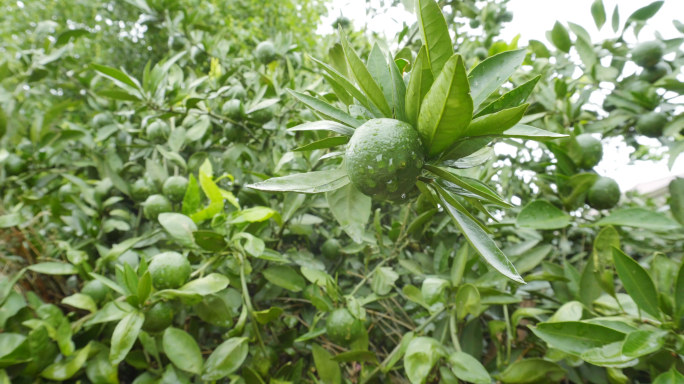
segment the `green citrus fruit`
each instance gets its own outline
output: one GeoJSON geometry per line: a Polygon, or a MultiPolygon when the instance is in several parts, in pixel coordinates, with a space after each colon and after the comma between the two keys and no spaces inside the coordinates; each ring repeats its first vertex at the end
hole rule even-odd
{"type": "Polygon", "coordinates": [[[341,345],[346,345],[352,342],[358,338],[363,334],[363,323],[357,319],[345,308],[339,308],[332,311],[328,316],[326,323],[326,332],[331,341],[341,345]]]}
{"type": "Polygon", "coordinates": [[[24,159],[19,156],[15,154],[10,154],[6,159],[4,164],[8,175],[12,176],[14,175],[18,175],[25,172],[28,168],[28,164],[24,159]]]}
{"type": "Polygon", "coordinates": [[[596,139],[590,134],[580,134],[575,138],[580,150],[581,159],[577,165],[584,169],[591,169],[600,162],[603,154],[603,148],[600,140],[596,139]]]}
{"type": "Polygon", "coordinates": [[[268,41],[263,41],[258,44],[256,48],[255,53],[257,59],[264,64],[267,64],[273,61],[276,57],[276,53],[275,48],[272,42],[268,41]]]}
{"type": "Polygon", "coordinates": [[[172,205],[170,201],[163,195],[158,194],[154,194],[149,196],[143,203],[143,212],[146,218],[151,219],[156,219],[159,214],[172,211],[172,205]]]}
{"type": "Polygon", "coordinates": [[[99,113],[94,116],[92,122],[95,127],[101,127],[112,123],[113,122],[112,118],[108,113],[102,112],[103,113],[99,113]]]}
{"type": "Polygon", "coordinates": [[[182,176],[172,176],[167,179],[164,183],[162,187],[162,193],[170,200],[175,203],[181,202],[183,200],[188,184],[188,179],[182,176]]]}
{"type": "Polygon", "coordinates": [[[653,83],[671,72],[670,66],[666,62],[660,61],[651,67],[644,68],[640,76],[641,79],[648,82],[653,83]]]}
{"type": "Polygon", "coordinates": [[[152,278],[152,282],[154,287],[159,290],[164,289],[171,289],[181,287],[188,279],[192,271],[190,263],[186,257],[177,252],[170,251],[161,253],[155,256],[150,263],[148,269],[152,278]]]}
{"type": "Polygon", "coordinates": [[[134,201],[144,201],[152,192],[152,188],[147,180],[143,179],[138,179],[131,185],[130,190],[130,194],[134,201]]]}
{"type": "Polygon", "coordinates": [[[474,29],[479,27],[480,25],[480,21],[477,19],[471,19],[469,22],[470,27],[474,29]]]}
{"type": "Polygon", "coordinates": [[[146,137],[149,141],[158,142],[166,140],[170,133],[170,127],[164,122],[160,120],[155,120],[147,125],[146,130],[145,128],[146,137]]]}
{"type": "Polygon", "coordinates": [[[170,303],[163,301],[158,301],[150,307],[144,312],[145,317],[143,325],[143,329],[148,332],[161,332],[173,324],[174,312],[173,307],[170,303]]]}
{"type": "Polygon", "coordinates": [[[250,119],[258,123],[262,124],[267,122],[274,118],[274,106],[269,107],[257,110],[249,114],[250,119]]]}
{"type": "Polygon", "coordinates": [[[475,49],[474,54],[478,59],[483,60],[487,58],[488,56],[488,52],[486,48],[482,47],[479,47],[475,49]]]}
{"type": "Polygon", "coordinates": [[[241,101],[238,99],[232,99],[227,101],[222,105],[221,110],[222,114],[229,118],[233,120],[239,120],[244,114],[244,108],[241,101]]]}
{"type": "Polygon", "coordinates": [[[98,280],[90,280],[84,284],[80,292],[91,297],[95,303],[101,303],[109,292],[110,290],[107,286],[98,280]]]}
{"type": "Polygon", "coordinates": [[[618,203],[621,194],[619,186],[616,181],[608,177],[601,177],[589,188],[587,199],[590,206],[596,209],[609,209],[613,207],[618,203]]]}
{"type": "Polygon", "coordinates": [[[425,155],[417,130],[407,123],[391,119],[381,118],[368,121],[356,129],[348,144],[344,157],[347,173],[354,186],[364,194],[382,199],[398,200],[403,199],[411,192],[421,171],[425,155]]]}
{"type": "Polygon", "coordinates": [[[660,137],[662,134],[664,128],[668,121],[666,114],[655,112],[650,112],[639,116],[636,123],[636,128],[637,132],[645,136],[650,137],[660,137]]]}
{"type": "Polygon", "coordinates": [[[336,239],[330,238],[323,243],[321,247],[321,252],[325,257],[333,259],[339,256],[341,247],[340,242],[336,239]]]}
{"type": "Polygon", "coordinates": [[[637,45],[632,51],[631,54],[632,60],[637,64],[643,67],[651,67],[656,65],[661,59],[664,53],[665,45],[660,41],[655,40],[653,41],[645,42],[637,45]]]}

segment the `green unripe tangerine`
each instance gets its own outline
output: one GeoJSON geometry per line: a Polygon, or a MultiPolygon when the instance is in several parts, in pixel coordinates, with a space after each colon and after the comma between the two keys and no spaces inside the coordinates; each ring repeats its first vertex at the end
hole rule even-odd
{"type": "Polygon", "coordinates": [[[367,195],[382,199],[399,200],[405,199],[412,190],[421,171],[426,156],[417,130],[407,123],[391,119],[381,118],[368,121],[356,129],[348,144],[344,157],[346,169],[351,181],[358,190],[367,195]]]}
{"type": "Polygon", "coordinates": [[[588,192],[587,199],[588,202],[591,207],[597,209],[609,209],[614,207],[619,202],[621,193],[619,186],[614,179],[607,177],[600,177],[590,188],[588,192]]]}
{"type": "Polygon", "coordinates": [[[170,132],[170,127],[164,122],[160,120],[156,120],[147,125],[145,130],[146,138],[151,141],[163,141],[169,136],[170,132]]]}
{"type": "Polygon", "coordinates": [[[9,176],[13,176],[18,175],[27,171],[28,167],[28,163],[22,158],[16,154],[10,154],[5,160],[5,168],[9,176]]]}
{"type": "Polygon", "coordinates": [[[222,114],[229,118],[233,120],[238,120],[243,117],[244,113],[244,108],[241,101],[238,99],[232,99],[227,101],[222,105],[221,110],[222,114]]]}
{"type": "Polygon", "coordinates": [[[323,243],[321,247],[321,253],[327,258],[333,259],[339,256],[340,252],[341,246],[338,240],[333,238],[329,238],[323,243]]]}
{"type": "Polygon", "coordinates": [[[602,158],[603,152],[601,141],[595,138],[590,134],[582,134],[575,137],[576,141],[580,148],[582,157],[578,165],[584,169],[590,169],[597,165],[602,158]]]}
{"type": "Polygon", "coordinates": [[[144,179],[138,179],[131,185],[130,192],[132,198],[136,201],[143,201],[149,197],[152,192],[152,189],[149,183],[144,179]]]}
{"type": "Polygon", "coordinates": [[[632,51],[631,54],[632,60],[637,64],[643,67],[651,67],[656,65],[661,59],[664,54],[665,46],[661,41],[655,40],[638,44],[632,51]]]}
{"type": "Polygon", "coordinates": [[[188,280],[192,271],[192,267],[186,257],[177,252],[170,251],[161,253],[155,256],[150,263],[148,269],[152,279],[153,286],[158,290],[179,288],[188,280]]]}
{"type": "Polygon", "coordinates": [[[101,303],[109,292],[110,290],[107,286],[98,280],[90,280],[84,284],[80,292],[91,297],[95,303],[101,303]]]}
{"type": "Polygon", "coordinates": [[[671,72],[671,68],[666,62],[660,61],[651,67],[645,68],[642,72],[639,77],[643,80],[652,83],[667,75],[671,72]]]}
{"type": "Polygon", "coordinates": [[[332,311],[328,316],[326,323],[326,332],[329,339],[337,344],[343,345],[347,345],[360,337],[363,333],[363,323],[357,319],[345,308],[339,308],[332,311]]]}
{"type": "Polygon", "coordinates": [[[146,218],[151,220],[157,218],[159,214],[172,211],[172,205],[168,198],[163,195],[155,194],[148,197],[143,204],[143,212],[146,218]]]}
{"type": "Polygon", "coordinates": [[[148,332],[160,332],[172,325],[174,316],[173,306],[169,303],[164,301],[158,301],[145,311],[145,319],[142,328],[148,332]]]}
{"type": "Polygon", "coordinates": [[[639,116],[636,123],[636,128],[637,132],[645,136],[654,138],[662,136],[663,131],[665,126],[668,122],[667,116],[665,114],[657,112],[650,112],[639,116]]]}
{"type": "Polygon", "coordinates": [[[275,47],[271,41],[263,41],[258,44],[256,48],[255,53],[257,59],[264,64],[267,64],[271,62],[275,59],[276,55],[275,47]]]}
{"type": "Polygon", "coordinates": [[[188,179],[182,176],[172,176],[167,179],[164,183],[162,187],[162,193],[171,201],[175,203],[181,202],[183,200],[188,184],[188,179]]]}

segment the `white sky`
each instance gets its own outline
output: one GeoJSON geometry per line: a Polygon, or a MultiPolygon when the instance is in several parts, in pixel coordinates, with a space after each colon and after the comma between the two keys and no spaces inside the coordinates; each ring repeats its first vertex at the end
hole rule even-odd
{"type": "MultiPolygon", "coordinates": [[[[551,45],[546,38],[546,32],[551,30],[556,20],[566,25],[568,21],[581,25],[588,31],[595,42],[616,36],[611,27],[611,18],[614,7],[619,3],[619,11],[621,23],[635,10],[651,3],[651,0],[603,0],[607,15],[607,20],[601,31],[597,30],[590,12],[590,7],[593,0],[510,0],[507,7],[514,15],[513,21],[507,24],[500,37],[507,42],[520,33],[520,45],[526,45],[530,39],[540,40],[551,45]]],[[[624,192],[637,185],[675,175],[684,175],[684,155],[680,156],[671,172],[667,167],[666,159],[657,163],[651,162],[641,162],[629,164],[629,156],[628,147],[618,139],[604,140],[604,156],[602,162],[594,169],[600,174],[615,178],[624,192]]],[[[321,21],[318,32],[324,34],[334,33],[331,25],[336,18],[342,15],[351,20],[356,29],[365,29],[386,36],[390,42],[402,28],[404,23],[409,24],[415,23],[415,15],[402,6],[390,8],[371,19],[366,12],[368,0],[333,0],[329,8],[329,15],[321,21]]],[[[684,0],[666,0],[663,6],[641,31],[638,40],[643,41],[654,39],[656,31],[664,38],[682,37],[671,22],[676,16],[684,23],[684,0]]],[[[369,0],[370,6],[377,10],[381,8],[381,0],[369,0]]],[[[632,32],[625,34],[626,42],[631,43],[638,41],[632,32]]],[[[644,143],[658,144],[657,140],[644,138],[644,143]]],[[[412,0],[401,0],[409,4],[412,0]]]]}

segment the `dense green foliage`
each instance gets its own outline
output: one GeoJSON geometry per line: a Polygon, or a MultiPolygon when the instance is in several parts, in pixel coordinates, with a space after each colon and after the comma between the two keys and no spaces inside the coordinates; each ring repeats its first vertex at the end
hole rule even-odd
{"type": "Polygon", "coordinates": [[[642,40],[639,32],[664,3],[658,0],[627,16],[595,0],[590,10],[595,25],[555,24],[546,43],[532,39],[526,48],[499,38],[502,25],[516,22],[504,1],[413,1],[417,21],[389,42],[352,30],[348,19],[337,19],[335,37],[314,34],[325,7],[320,0],[134,0],[122,2],[45,0],[3,3],[0,31],[0,264],[0,383],[69,382],[118,383],[460,383],[681,383],[684,379],[684,178],[675,178],[663,193],[646,196],[620,190],[615,180],[595,172],[608,138],[633,148],[631,160],[652,161],[667,156],[670,167],[684,149],[682,102],[683,38],[642,40]],[[593,42],[587,28],[612,29],[614,38],[593,42]],[[364,132],[378,120],[383,129],[364,132]],[[370,180],[385,184],[364,189],[370,180]]]}

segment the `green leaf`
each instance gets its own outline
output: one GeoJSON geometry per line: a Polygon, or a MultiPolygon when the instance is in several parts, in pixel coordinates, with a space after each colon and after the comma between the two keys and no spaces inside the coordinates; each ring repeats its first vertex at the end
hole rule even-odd
{"type": "Polygon", "coordinates": [[[470,96],[468,82],[463,61],[459,55],[454,55],[448,61],[430,89],[423,99],[418,118],[418,130],[425,146],[428,150],[429,156],[433,156],[443,151],[452,145],[462,134],[467,127],[471,120],[473,109],[473,101],[470,96]]]}
{"type": "Polygon", "coordinates": [[[283,309],[279,307],[272,307],[266,310],[256,311],[253,312],[254,316],[258,323],[263,324],[267,324],[278,319],[283,312],[283,309]]]}
{"type": "Polygon", "coordinates": [[[452,353],[448,356],[448,363],[450,366],[451,370],[457,378],[461,380],[478,384],[486,384],[491,383],[491,379],[487,371],[477,359],[467,353],[460,351],[452,353]]]}
{"type": "Polygon", "coordinates": [[[193,232],[193,238],[195,243],[203,249],[214,252],[222,251],[227,245],[224,236],[218,233],[212,231],[206,230],[202,230],[193,232]]]}
{"type": "Polygon", "coordinates": [[[412,384],[419,383],[424,383],[431,370],[440,358],[442,354],[441,349],[441,344],[435,339],[427,337],[414,337],[409,343],[404,356],[404,368],[409,380],[412,384]]]}
{"type": "Polygon", "coordinates": [[[612,28],[614,32],[618,31],[620,27],[620,18],[619,14],[618,5],[616,4],[613,11],[611,19],[612,28]]]}
{"type": "Polygon", "coordinates": [[[369,73],[381,90],[388,105],[391,111],[396,111],[396,107],[393,103],[394,99],[392,83],[393,82],[387,60],[387,59],[376,42],[370,51],[367,62],[367,68],[369,73]]]}
{"type": "Polygon", "coordinates": [[[340,28],[340,33],[341,43],[351,71],[359,86],[368,98],[381,112],[386,117],[392,117],[392,112],[388,103],[382,91],[376,81],[374,80],[369,71],[353,49],[349,45],[349,44],[344,33],[340,28]]]}
{"type": "Polygon", "coordinates": [[[366,350],[357,349],[352,351],[343,352],[338,354],[333,357],[333,361],[340,363],[349,362],[365,362],[378,365],[377,358],[373,352],[366,350]]]}
{"type": "Polygon", "coordinates": [[[20,225],[24,220],[23,219],[20,213],[12,213],[1,216],[0,217],[0,228],[8,228],[20,225]]]}
{"type": "Polygon", "coordinates": [[[374,271],[372,276],[371,283],[371,288],[377,295],[383,296],[389,294],[394,286],[395,281],[399,278],[399,274],[394,271],[391,267],[382,267],[374,271]]]}
{"type": "Polygon", "coordinates": [[[320,149],[325,149],[334,147],[346,144],[349,140],[349,136],[333,136],[318,140],[313,142],[293,149],[293,151],[310,151],[320,149]]]}
{"type": "Polygon", "coordinates": [[[674,289],[674,302],[675,306],[674,311],[675,319],[679,319],[680,326],[684,326],[684,307],[684,262],[680,262],[680,267],[678,272],[674,289]]]}
{"type": "Polygon", "coordinates": [[[612,248],[620,248],[620,239],[619,234],[615,228],[611,226],[607,226],[600,230],[594,241],[592,256],[592,265],[594,274],[600,286],[608,293],[614,296],[615,294],[614,280],[612,267],[613,263],[612,248]]]}
{"type": "Polygon", "coordinates": [[[625,289],[640,309],[660,319],[660,313],[658,307],[658,294],[655,286],[648,272],[638,263],[619,249],[613,248],[613,259],[617,273],[625,289]]]}
{"type": "Polygon", "coordinates": [[[109,67],[96,64],[92,64],[93,68],[98,72],[111,80],[118,86],[127,91],[138,91],[134,93],[141,94],[142,90],[141,85],[134,79],[129,76],[125,73],[117,69],[109,67]]]}
{"type": "Polygon", "coordinates": [[[526,50],[520,49],[521,50],[507,51],[503,52],[490,57],[480,63],[471,70],[468,77],[474,109],[478,107],[496,90],[509,79],[509,78],[523,62],[526,55],[526,50]]]}
{"type": "Polygon", "coordinates": [[[214,381],[219,380],[229,375],[237,370],[242,364],[248,353],[249,349],[247,338],[231,338],[225,341],[214,350],[206,361],[202,375],[202,380],[209,381],[214,381]]]}
{"type": "Polygon", "coordinates": [[[550,34],[551,36],[551,42],[560,50],[564,52],[568,53],[572,45],[568,31],[566,29],[560,22],[556,21],[550,34]]]}
{"type": "Polygon", "coordinates": [[[116,365],[123,361],[135,343],[144,321],[144,314],[136,309],[119,321],[112,334],[109,358],[112,363],[116,365]]]}
{"type": "Polygon", "coordinates": [[[50,275],[72,275],[78,273],[78,269],[74,266],[72,264],[60,262],[43,262],[28,266],[27,269],[38,273],[50,275]]]}
{"type": "Polygon", "coordinates": [[[555,382],[561,381],[566,374],[564,369],[554,362],[540,358],[530,358],[519,360],[506,367],[506,369],[495,377],[505,383],[518,384],[528,383],[555,382]]]}
{"type": "Polygon", "coordinates": [[[327,192],[326,197],[329,206],[333,215],[342,228],[350,237],[355,243],[362,243],[363,234],[365,233],[365,228],[371,213],[371,198],[361,193],[350,183],[336,190],[327,192]]]}
{"type": "MultiPolygon", "coordinates": [[[[430,172],[438,176],[446,181],[455,185],[473,194],[477,198],[487,202],[505,207],[510,207],[512,206],[500,197],[496,191],[478,180],[454,174],[444,169],[430,165],[425,165],[424,168],[430,172]]],[[[453,189],[447,184],[446,189],[453,189]]]]}
{"type": "Polygon", "coordinates": [[[297,273],[294,269],[284,265],[275,265],[277,266],[272,266],[263,271],[263,275],[268,281],[277,286],[284,288],[293,292],[301,292],[306,286],[306,282],[302,276],[297,273]]]}
{"type": "Polygon", "coordinates": [[[463,234],[474,249],[478,251],[488,264],[505,276],[512,280],[520,283],[524,283],[524,281],[517,272],[514,266],[501,250],[497,246],[496,244],[478,224],[451,204],[440,193],[440,199],[442,203],[458,228],[463,234]]]}
{"type": "Polygon", "coordinates": [[[93,299],[89,296],[85,294],[79,293],[74,294],[63,298],[61,302],[64,304],[71,306],[75,308],[86,310],[92,313],[97,312],[97,306],[93,299]]]}
{"type": "Polygon", "coordinates": [[[596,222],[595,225],[602,226],[611,225],[632,227],[657,231],[667,231],[681,228],[681,225],[672,219],[659,212],[655,212],[642,208],[626,208],[613,211],[607,216],[596,222]]]}
{"type": "MultiPolygon", "coordinates": [[[[352,96],[358,100],[361,104],[369,110],[373,109],[366,96],[348,79],[346,74],[341,73],[331,66],[321,61],[314,58],[310,58],[325,70],[330,77],[329,81],[332,80],[336,81],[339,85],[341,87],[352,96]]],[[[341,58],[344,60],[344,57],[341,58]]]]}
{"type": "Polygon", "coordinates": [[[606,14],[604,6],[602,0],[594,0],[591,6],[591,13],[597,27],[600,30],[605,23],[606,19],[606,14]]]}
{"type": "Polygon", "coordinates": [[[479,292],[475,286],[471,284],[462,284],[459,288],[454,299],[457,316],[459,321],[463,320],[468,314],[475,316],[479,314],[480,308],[480,296],[479,292]]]}
{"type": "Polygon", "coordinates": [[[334,121],[324,120],[317,121],[304,123],[287,129],[289,131],[329,131],[337,133],[343,135],[350,136],[354,134],[354,129],[347,126],[334,121]]]}
{"type": "Polygon", "coordinates": [[[203,277],[190,281],[178,289],[179,291],[196,294],[204,296],[221,291],[229,285],[229,278],[219,273],[211,273],[203,277]]]}
{"type": "Polygon", "coordinates": [[[667,333],[666,331],[654,330],[638,330],[629,333],[622,344],[621,353],[626,356],[631,358],[635,358],[647,355],[658,351],[663,347],[667,333]]]}
{"type": "Polygon", "coordinates": [[[30,354],[29,344],[26,336],[16,333],[4,332],[0,334],[0,367],[4,367],[17,364],[31,360],[32,358],[30,354]]]}
{"type": "Polygon", "coordinates": [[[344,124],[351,127],[355,128],[361,125],[363,123],[345,112],[336,108],[321,100],[303,93],[291,90],[287,91],[295,98],[313,110],[330,119],[344,124]]]}
{"type": "Polygon", "coordinates": [[[312,353],[316,369],[321,382],[325,384],[341,384],[341,372],[339,364],[332,359],[332,355],[326,350],[317,344],[312,344],[312,353]]]}
{"type": "Polygon", "coordinates": [[[530,104],[523,104],[514,108],[505,109],[479,117],[471,121],[470,125],[466,129],[461,135],[466,137],[471,136],[477,136],[498,135],[515,126],[522,118],[530,104]]]}
{"type": "Polygon", "coordinates": [[[90,343],[73,354],[66,359],[52,364],[46,367],[40,374],[43,377],[49,380],[64,381],[74,376],[84,365],[90,352],[91,345],[90,343]]]}
{"type": "Polygon", "coordinates": [[[622,342],[614,342],[600,347],[596,347],[583,352],[580,356],[581,359],[591,364],[599,366],[610,367],[627,367],[635,364],[639,361],[622,354],[621,351],[622,342]]]}
{"type": "Polygon", "coordinates": [[[351,183],[345,169],[341,167],[334,170],[324,171],[316,171],[273,178],[257,183],[247,185],[246,187],[259,190],[266,191],[312,193],[312,194],[332,191],[351,183]]]}
{"type": "Polygon", "coordinates": [[[665,1],[655,1],[646,6],[638,9],[634,12],[628,17],[628,21],[638,21],[642,22],[647,20],[654,16],[660,9],[663,5],[665,1]]]}
{"type": "Polygon", "coordinates": [[[669,185],[670,201],[670,209],[674,218],[682,225],[684,225],[684,178],[677,177],[671,181],[669,185]]]}
{"type": "Polygon", "coordinates": [[[516,220],[516,225],[523,227],[546,230],[563,228],[569,225],[572,218],[566,213],[545,200],[536,200],[527,204],[519,213],[516,220]]]}
{"type": "Polygon", "coordinates": [[[408,122],[413,126],[417,128],[418,122],[418,118],[422,101],[434,82],[434,79],[427,56],[425,45],[420,48],[418,55],[412,68],[408,86],[406,93],[405,108],[408,122]]]}
{"type": "Polygon", "coordinates": [[[498,99],[489,104],[477,113],[474,117],[475,118],[493,113],[502,110],[519,106],[525,102],[541,77],[541,74],[508,92],[504,94],[498,99]]]}
{"type": "Polygon", "coordinates": [[[485,163],[494,157],[495,153],[493,147],[485,147],[467,156],[460,158],[456,160],[445,160],[442,164],[452,168],[463,169],[472,168],[481,165],[485,163]]]}
{"type": "Polygon", "coordinates": [[[435,0],[418,0],[415,2],[417,18],[423,44],[426,48],[426,53],[434,78],[437,78],[441,73],[443,68],[454,53],[453,47],[446,21],[442,13],[440,8],[435,0]]]}
{"type": "Polygon", "coordinates": [[[587,350],[623,340],[626,334],[610,328],[595,324],[575,321],[569,321],[570,322],[541,323],[534,327],[530,327],[534,334],[546,342],[549,346],[570,354],[578,356],[587,350]]]}
{"type": "Polygon", "coordinates": [[[178,328],[170,327],[164,331],[162,338],[162,344],[164,352],[171,362],[179,369],[195,374],[199,374],[202,372],[203,360],[200,348],[192,335],[178,328]]]}
{"type": "Polygon", "coordinates": [[[677,367],[673,366],[670,370],[661,374],[657,376],[653,382],[653,384],[679,384],[684,383],[684,375],[677,370],[677,367]]]}
{"type": "Polygon", "coordinates": [[[197,226],[190,217],[184,215],[179,213],[161,213],[158,217],[159,222],[169,235],[180,244],[187,247],[191,247],[194,246],[194,241],[193,232],[197,231],[197,226]]]}
{"type": "Polygon", "coordinates": [[[391,104],[394,116],[395,119],[406,122],[408,121],[406,114],[405,99],[406,101],[406,85],[403,79],[403,75],[397,65],[396,61],[390,58],[389,62],[389,66],[392,82],[391,81],[392,90],[391,94],[392,94],[391,104]]]}

